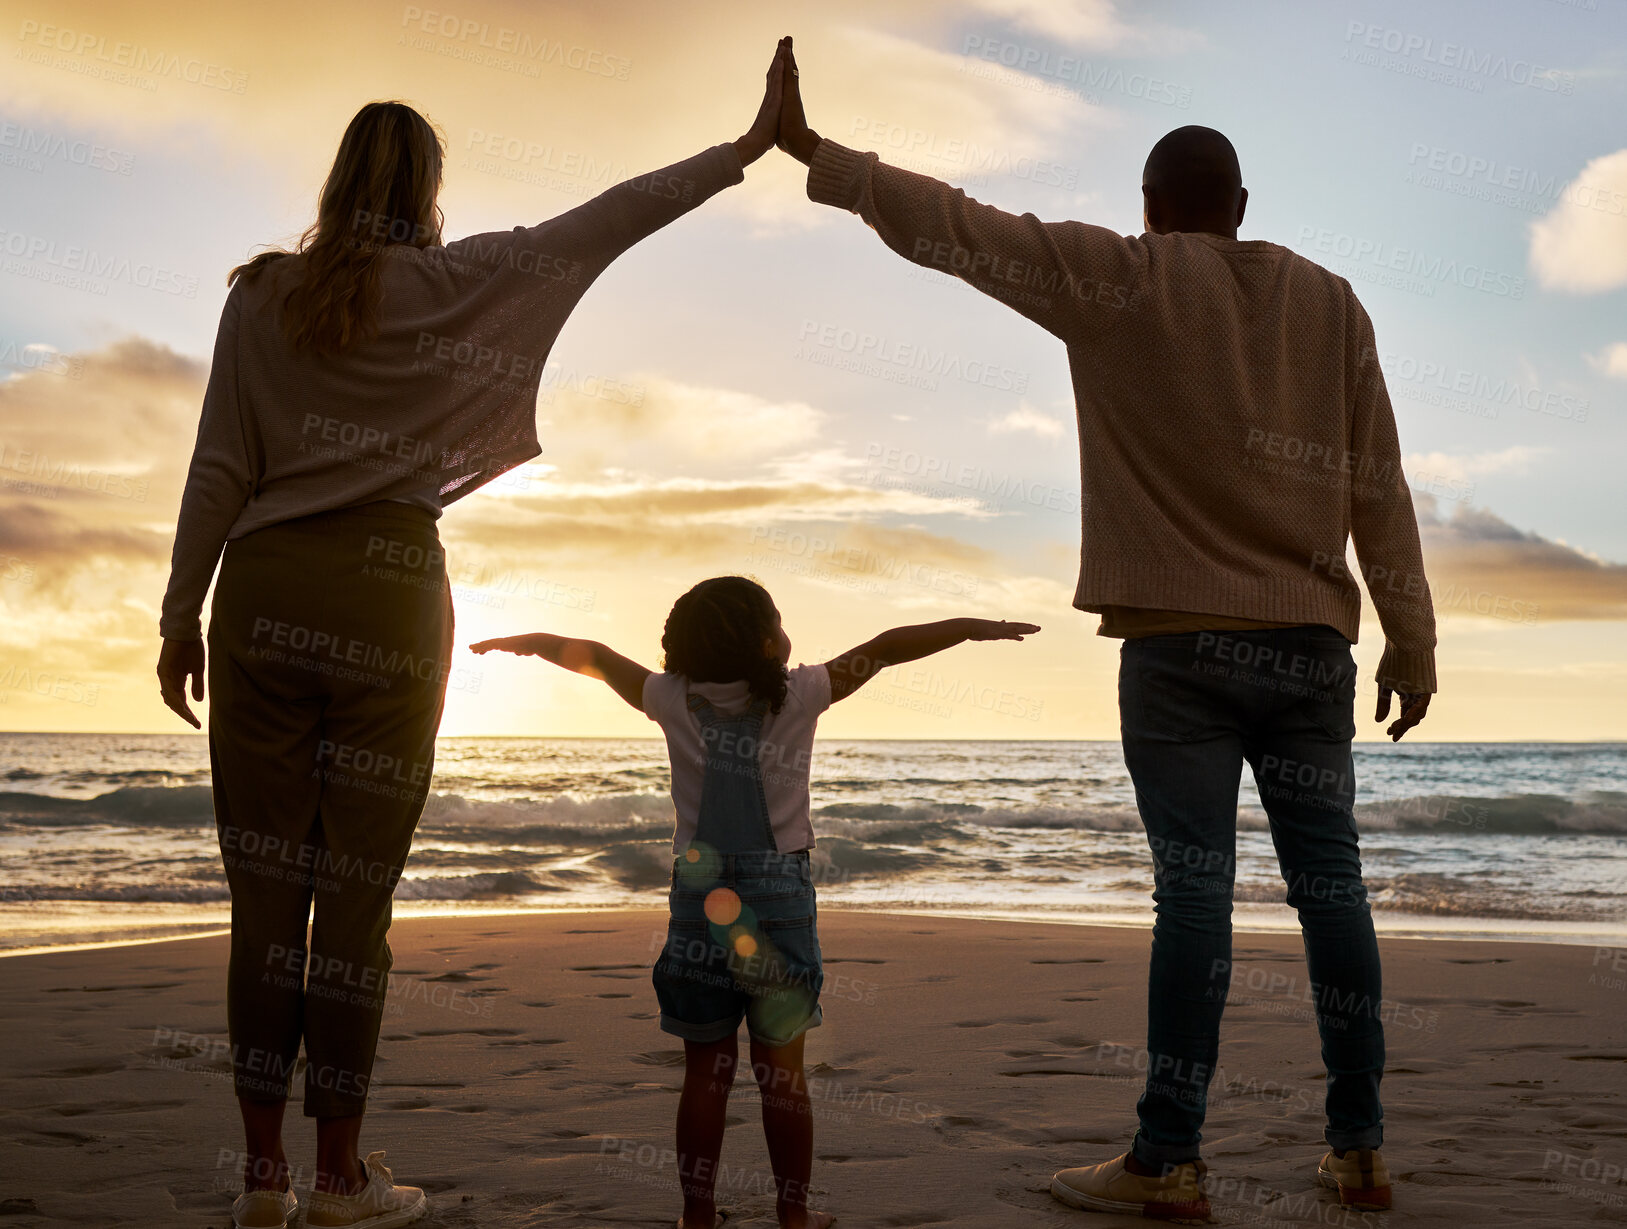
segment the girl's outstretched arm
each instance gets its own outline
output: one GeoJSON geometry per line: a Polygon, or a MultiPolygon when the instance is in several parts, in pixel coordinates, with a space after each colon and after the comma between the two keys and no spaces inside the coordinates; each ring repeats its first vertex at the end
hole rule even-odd
{"type": "Polygon", "coordinates": [[[967,618],[958,618],[927,624],[894,628],[826,663],[830,678],[833,703],[850,695],[887,666],[923,658],[970,640],[1022,640],[1025,635],[1039,632],[1040,627],[1035,624],[967,618]]]}
{"type": "Polygon", "coordinates": [[[569,670],[604,680],[626,703],[643,713],[642,695],[645,682],[652,671],[595,641],[569,638],[547,633],[533,633],[487,640],[470,645],[472,652],[482,654],[495,650],[541,657],[569,670]]]}

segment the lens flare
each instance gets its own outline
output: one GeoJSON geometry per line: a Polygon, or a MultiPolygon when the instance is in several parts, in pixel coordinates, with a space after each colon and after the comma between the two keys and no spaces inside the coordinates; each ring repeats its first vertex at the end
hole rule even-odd
{"type": "Polygon", "coordinates": [[[739,896],[729,888],[720,887],[714,889],[707,895],[704,905],[704,910],[709,921],[716,925],[726,926],[732,923],[739,917],[741,910],[741,902],[739,896]]]}

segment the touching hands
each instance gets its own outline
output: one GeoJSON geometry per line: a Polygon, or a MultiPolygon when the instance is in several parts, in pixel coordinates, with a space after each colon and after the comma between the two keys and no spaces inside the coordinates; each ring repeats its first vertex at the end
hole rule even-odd
{"type": "Polygon", "coordinates": [[[790,37],[781,39],[767,74],[765,93],[757,115],[748,131],[734,142],[742,166],[748,165],[759,158],[776,144],[783,94],[783,84],[789,75],[787,70],[790,56],[790,37]]]}
{"type": "Polygon", "coordinates": [[[799,80],[791,39],[788,35],[782,42],[786,57],[786,70],[783,76],[783,100],[779,115],[778,146],[805,165],[810,163],[821,139],[807,124],[800,95],[799,80]]]}

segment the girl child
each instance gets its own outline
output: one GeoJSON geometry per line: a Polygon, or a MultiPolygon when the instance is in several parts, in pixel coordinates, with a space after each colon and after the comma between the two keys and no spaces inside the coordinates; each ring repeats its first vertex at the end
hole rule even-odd
{"type": "Polygon", "coordinates": [[[808,1206],[813,1127],[803,1071],[804,1034],[823,1020],[818,998],[823,980],[809,852],[814,844],[809,789],[812,745],[818,716],[890,664],[914,661],[970,640],[1023,640],[1037,625],[964,618],[893,629],[826,663],[788,668],[791,646],[774,603],[765,588],[742,576],[706,579],[677,600],[663,631],[664,672],[653,672],[598,643],[538,632],[472,644],[475,653],[497,650],[536,656],[605,681],[620,697],[661,726],[668,745],[676,822],[667,942],[652,971],[663,1030],[685,1041],[686,1071],[677,1114],[676,1148],[685,1208],[677,1229],[712,1229],[723,1220],[713,1199],[729,1092],[736,1074],[738,1026],[747,1023],[753,1072],[761,1089],[762,1120],[776,1183],[778,1220],[783,1229],[823,1229],[835,1218],[808,1206]]]}

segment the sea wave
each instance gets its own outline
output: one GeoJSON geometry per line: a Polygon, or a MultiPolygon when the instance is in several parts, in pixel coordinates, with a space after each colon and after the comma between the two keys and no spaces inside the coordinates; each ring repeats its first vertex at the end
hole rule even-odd
{"type": "Polygon", "coordinates": [[[62,901],[182,904],[205,904],[229,901],[230,893],[223,876],[218,883],[167,883],[117,884],[97,883],[75,884],[53,883],[23,883],[0,885],[0,902],[9,903],[62,901]]]}
{"type": "MultiPolygon", "coordinates": [[[[420,823],[420,837],[470,843],[499,841],[513,845],[600,849],[609,844],[655,840],[670,834],[674,808],[666,793],[639,792],[587,797],[564,796],[495,800],[450,793],[431,794],[420,823]]],[[[1128,805],[985,806],[970,802],[904,804],[835,801],[814,808],[816,833],[870,844],[928,846],[981,839],[990,829],[1125,832],[1142,831],[1136,808],[1128,805]]],[[[1478,796],[1451,794],[1417,795],[1357,805],[1357,816],[1363,831],[1465,835],[1627,835],[1627,791],[1592,791],[1569,797],[1553,794],[1478,796]]],[[[209,825],[213,822],[212,794],[208,785],[150,786],[121,787],[88,799],[71,799],[18,791],[0,792],[0,826],[62,827],[108,825],[136,828],[170,828],[209,825]]],[[[1260,832],[1269,826],[1263,811],[1246,804],[1239,809],[1239,830],[1260,832]]]]}

